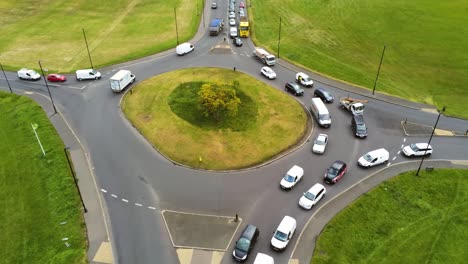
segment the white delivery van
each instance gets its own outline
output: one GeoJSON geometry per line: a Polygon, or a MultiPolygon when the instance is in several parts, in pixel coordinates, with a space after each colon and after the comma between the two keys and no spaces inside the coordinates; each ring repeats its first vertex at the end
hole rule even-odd
{"type": "Polygon", "coordinates": [[[77,70],[76,73],[76,77],[79,81],[84,80],[94,79],[96,80],[101,78],[101,73],[98,71],[94,69],[85,69],[81,70],[77,70]]]}
{"type": "Polygon", "coordinates": [[[360,166],[368,168],[377,165],[382,164],[388,162],[389,158],[389,153],[386,149],[382,148],[375,150],[369,152],[360,158],[359,157],[358,163],[360,166]]]}
{"type": "Polygon", "coordinates": [[[262,253],[258,253],[253,263],[254,264],[274,264],[274,259],[270,256],[262,253]]]}
{"type": "Polygon", "coordinates": [[[30,69],[22,68],[17,73],[19,79],[24,80],[37,80],[41,79],[41,75],[35,71],[30,69]]]}
{"type": "Polygon", "coordinates": [[[185,54],[189,53],[194,50],[194,46],[190,43],[182,43],[176,47],[176,53],[181,56],[185,55],[185,54]]]}
{"type": "Polygon", "coordinates": [[[133,75],[130,71],[126,70],[121,70],[118,72],[110,78],[110,85],[113,92],[120,92],[131,83],[135,82],[135,75],[133,75]]]}
{"type": "Polygon", "coordinates": [[[279,251],[285,249],[289,242],[292,238],[296,229],[296,220],[293,218],[289,216],[285,216],[278,227],[273,236],[271,240],[271,247],[275,250],[279,251]]]}
{"type": "Polygon", "coordinates": [[[331,117],[327,108],[321,99],[317,97],[315,97],[311,99],[311,107],[310,105],[311,112],[314,117],[318,122],[318,124],[322,127],[326,127],[326,128],[330,127],[331,123],[331,117]]]}

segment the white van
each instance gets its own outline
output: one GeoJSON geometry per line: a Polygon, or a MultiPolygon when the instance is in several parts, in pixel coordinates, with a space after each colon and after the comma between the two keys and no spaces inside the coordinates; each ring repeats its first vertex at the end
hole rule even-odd
{"type": "Polygon", "coordinates": [[[98,71],[94,69],[84,69],[82,70],[77,70],[76,73],[76,77],[79,81],[83,80],[92,79],[96,79],[96,80],[101,78],[101,73],[98,71]]]}
{"type": "Polygon", "coordinates": [[[377,165],[382,164],[388,162],[389,158],[389,153],[386,149],[382,148],[375,150],[369,152],[360,158],[359,157],[358,163],[360,166],[368,168],[377,165]]]}
{"type": "Polygon", "coordinates": [[[285,216],[278,227],[273,236],[271,240],[271,247],[275,250],[279,251],[285,249],[289,242],[292,238],[296,229],[296,220],[293,218],[289,216],[285,216]]]}
{"type": "Polygon", "coordinates": [[[194,46],[190,43],[182,43],[176,47],[176,53],[181,56],[182,56],[189,53],[194,50],[194,46]]]}
{"type": "Polygon", "coordinates": [[[236,38],[238,35],[237,28],[235,27],[230,27],[230,37],[232,38],[236,38]]]}
{"type": "Polygon", "coordinates": [[[326,128],[330,127],[331,123],[331,117],[327,108],[321,99],[317,97],[315,97],[311,99],[311,107],[310,105],[311,112],[314,117],[318,122],[321,127],[326,127],[326,128]]]}
{"type": "Polygon", "coordinates": [[[270,256],[262,253],[258,253],[253,263],[254,264],[274,264],[274,259],[270,256]]]}

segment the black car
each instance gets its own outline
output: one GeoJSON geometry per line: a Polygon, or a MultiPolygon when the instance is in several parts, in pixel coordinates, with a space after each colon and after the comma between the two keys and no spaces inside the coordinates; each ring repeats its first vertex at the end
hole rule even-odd
{"type": "Polygon", "coordinates": [[[353,131],[356,137],[363,138],[367,137],[367,129],[366,125],[364,121],[364,117],[361,115],[357,115],[352,117],[351,124],[353,131]]]}
{"type": "Polygon", "coordinates": [[[238,261],[243,261],[247,260],[248,256],[259,237],[259,229],[256,227],[252,225],[247,225],[241,234],[240,238],[236,241],[236,245],[233,251],[233,258],[238,261]]]}
{"type": "Polygon", "coordinates": [[[333,184],[340,180],[344,175],[347,170],[347,166],[345,162],[338,160],[337,160],[330,166],[324,176],[324,180],[326,183],[333,184]]]}
{"type": "Polygon", "coordinates": [[[314,91],[314,96],[317,97],[321,98],[322,100],[323,101],[327,103],[333,103],[334,99],[330,92],[322,88],[319,88],[314,91]]]}
{"type": "Polygon", "coordinates": [[[285,86],[285,90],[286,90],[291,93],[297,96],[302,96],[304,94],[304,90],[297,84],[293,82],[287,82],[285,86]]]}
{"type": "Polygon", "coordinates": [[[243,43],[240,37],[236,37],[234,40],[234,42],[235,46],[239,47],[243,45],[243,43]]]}

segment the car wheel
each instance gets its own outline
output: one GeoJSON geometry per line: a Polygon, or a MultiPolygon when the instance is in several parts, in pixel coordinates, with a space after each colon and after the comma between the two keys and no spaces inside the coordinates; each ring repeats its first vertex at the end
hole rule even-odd
{"type": "Polygon", "coordinates": [[[99,78],[100,77],[95,77],[95,80],[98,80],[99,78]]]}
{"type": "Polygon", "coordinates": [[[427,157],[431,156],[431,153],[427,153],[426,157],[427,155],[427,157]]]}
{"type": "Polygon", "coordinates": [[[82,81],[82,78],[78,78],[79,81],[82,81]]]}

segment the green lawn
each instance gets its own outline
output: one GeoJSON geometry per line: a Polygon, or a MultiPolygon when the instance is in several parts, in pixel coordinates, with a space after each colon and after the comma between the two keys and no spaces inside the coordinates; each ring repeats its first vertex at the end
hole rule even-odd
{"type": "Polygon", "coordinates": [[[20,1],[0,0],[0,23],[1,27],[0,42],[0,61],[7,69],[16,70],[22,67],[38,68],[38,60],[42,61],[43,67],[51,71],[70,72],[80,68],[89,68],[90,65],[82,31],[84,27],[94,67],[100,67],[156,53],[176,46],[176,37],[174,8],[176,8],[180,43],[186,41],[192,37],[198,28],[203,4],[203,0],[118,0],[94,1],[90,0],[76,1],[52,0],[39,2],[32,0],[20,1]]]}
{"type": "Polygon", "coordinates": [[[39,105],[27,98],[0,92],[0,152],[3,156],[0,160],[0,263],[87,263],[86,255],[87,245],[82,208],[64,152],[64,146],[60,138],[39,105]],[[46,157],[43,156],[31,127],[31,123],[38,124],[37,132],[46,152],[46,157]],[[69,248],[63,243],[69,242],[69,248]],[[67,241],[61,240],[68,237],[67,241]]]}
{"type": "Polygon", "coordinates": [[[277,53],[279,18],[282,18],[280,58],[285,58],[324,74],[369,88],[373,87],[383,47],[387,46],[378,83],[376,90],[416,101],[435,105],[440,108],[447,106],[446,114],[468,117],[465,105],[468,100],[468,36],[467,0],[453,0],[449,1],[427,0],[400,1],[388,0],[356,0],[352,1],[334,0],[322,1],[300,0],[289,1],[279,0],[257,0],[249,2],[253,5],[250,12],[254,19],[253,30],[253,39],[277,53]]]}
{"type": "Polygon", "coordinates": [[[194,167],[218,170],[234,169],[246,167],[266,161],[280,152],[297,143],[304,134],[307,127],[307,116],[303,109],[297,101],[281,92],[245,74],[232,70],[212,68],[192,68],[166,73],[147,80],[132,89],[132,93],[127,93],[122,103],[122,108],[127,117],[144,136],[165,155],[178,162],[194,167]],[[197,102],[197,94],[202,82],[216,82],[223,83],[227,81],[230,85],[234,80],[239,82],[238,96],[241,100],[237,116],[217,123],[203,117],[203,112],[197,102]]]}
{"type": "Polygon", "coordinates": [[[468,170],[450,169],[437,169],[432,172],[424,172],[417,178],[414,172],[407,172],[381,184],[373,190],[365,194],[341,212],[331,221],[327,225],[318,239],[314,252],[312,263],[457,263],[466,263],[468,256],[466,249],[468,242],[468,170]]]}

